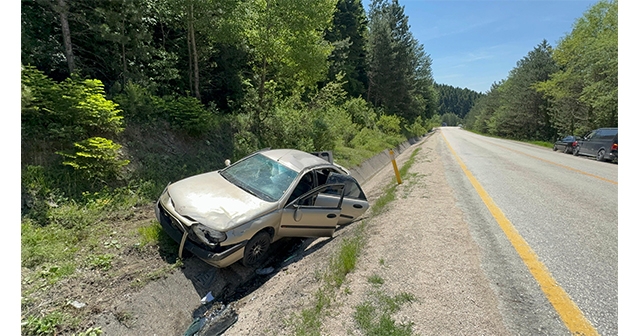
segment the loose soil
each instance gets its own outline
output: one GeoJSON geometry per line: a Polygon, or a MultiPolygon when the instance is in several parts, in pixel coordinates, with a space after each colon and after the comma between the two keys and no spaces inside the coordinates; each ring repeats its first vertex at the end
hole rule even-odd
{"type": "MultiPolygon", "coordinates": [[[[165,251],[156,246],[141,247],[134,244],[140,239],[133,234],[129,241],[120,240],[121,250],[108,271],[91,270],[47,287],[46,298],[38,298],[38,305],[54,307],[75,301],[87,304],[81,309],[67,304],[64,309],[81,319],[76,330],[62,330],[59,334],[71,334],[92,327],[100,327],[104,335],[183,335],[195,319],[214,306],[229,305],[237,315],[237,320],[223,335],[275,335],[290,334],[294,331],[293,317],[314,303],[316,290],[322,285],[321,275],[338,249],[343,238],[351,235],[358,222],[338,229],[332,238],[308,239],[284,239],[272,245],[271,258],[259,269],[249,269],[237,263],[225,269],[214,268],[193,257],[176,264],[176,253],[165,251]],[[202,305],[201,299],[211,291],[213,302],[202,305]],[[256,274],[270,267],[274,270],[268,274],[256,274]]],[[[396,198],[384,212],[374,217],[368,212],[364,217],[366,244],[359,258],[355,271],[349,274],[330,307],[322,326],[322,335],[363,335],[354,321],[355,307],[369,299],[375,289],[392,296],[403,293],[412,295],[413,299],[392,316],[399,323],[411,323],[413,331],[420,335],[478,334],[485,335],[508,335],[497,307],[498,303],[480,266],[480,252],[472,238],[450,187],[446,182],[444,167],[437,150],[438,146],[445,146],[437,134],[407,149],[395,158],[401,168],[414,150],[420,148],[408,177],[396,190],[396,198]],[[372,284],[368,279],[374,275],[382,279],[382,284],[372,284]]],[[[363,186],[371,204],[381,195],[384,187],[395,179],[391,165],[383,169],[363,186]]],[[[137,227],[147,225],[155,219],[152,205],[139,209],[133,218],[115,224],[114,231],[135,232],[137,227]]],[[[29,276],[23,268],[23,280],[29,276]]]]}

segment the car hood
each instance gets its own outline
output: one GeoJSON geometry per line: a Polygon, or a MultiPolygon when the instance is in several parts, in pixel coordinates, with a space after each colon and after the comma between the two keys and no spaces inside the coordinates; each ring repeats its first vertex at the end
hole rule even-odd
{"type": "Polygon", "coordinates": [[[181,180],[169,185],[167,190],[172,201],[175,211],[179,214],[194,220],[215,230],[222,231],[227,231],[254,218],[256,218],[277,208],[277,203],[266,202],[254,196],[231,183],[221,176],[217,171],[194,176],[181,180]]]}

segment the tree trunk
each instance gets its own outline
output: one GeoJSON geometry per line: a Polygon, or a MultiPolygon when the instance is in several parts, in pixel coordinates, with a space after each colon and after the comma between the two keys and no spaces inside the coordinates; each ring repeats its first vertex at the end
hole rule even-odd
{"type": "Polygon", "coordinates": [[[123,16],[122,22],[121,43],[122,55],[123,69],[123,73],[122,78],[123,78],[122,82],[123,88],[125,84],[126,86],[127,66],[126,56],[125,37],[125,25],[124,14],[123,16]]]}
{"type": "Polygon", "coordinates": [[[192,2],[190,5],[190,21],[189,19],[191,39],[193,54],[194,78],[194,87],[196,98],[201,99],[199,88],[199,74],[198,59],[198,55],[196,45],[195,35],[195,31],[193,23],[194,20],[193,15],[194,10],[192,2]]]}
{"type": "Polygon", "coordinates": [[[65,49],[65,57],[66,57],[70,74],[74,72],[75,68],[73,50],[72,46],[69,26],[68,21],[68,8],[66,4],[65,0],[58,0],[58,6],[57,10],[59,14],[60,18],[61,25],[63,38],[63,42],[65,49]]]}
{"type": "Polygon", "coordinates": [[[188,59],[189,69],[188,73],[189,81],[189,88],[190,92],[193,92],[193,68],[192,61],[193,57],[192,54],[191,33],[191,26],[188,22],[188,26],[187,43],[189,56],[188,59]]]}

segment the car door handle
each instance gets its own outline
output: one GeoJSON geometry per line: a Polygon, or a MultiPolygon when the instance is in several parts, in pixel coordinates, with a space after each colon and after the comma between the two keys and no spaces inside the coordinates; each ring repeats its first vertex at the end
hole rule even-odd
{"type": "Polygon", "coordinates": [[[364,207],[360,204],[354,204],[353,207],[359,209],[363,208],[364,207]]]}
{"type": "Polygon", "coordinates": [[[334,218],[338,215],[332,213],[330,214],[329,215],[328,213],[327,218],[334,218]]]}

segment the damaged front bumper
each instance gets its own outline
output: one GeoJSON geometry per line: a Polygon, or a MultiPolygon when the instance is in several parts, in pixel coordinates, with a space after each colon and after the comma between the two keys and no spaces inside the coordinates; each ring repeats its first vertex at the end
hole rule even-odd
{"type": "MultiPolygon", "coordinates": [[[[200,246],[188,238],[184,240],[183,248],[207,263],[213,266],[221,268],[226,267],[243,258],[244,247],[248,241],[244,241],[234,245],[228,246],[218,246],[214,252],[208,248],[200,246]]],[[[156,217],[167,234],[175,241],[179,244],[183,241],[184,231],[178,221],[171,213],[164,208],[160,201],[157,201],[155,208],[156,217]]],[[[187,231],[190,228],[186,227],[187,231]]]]}

